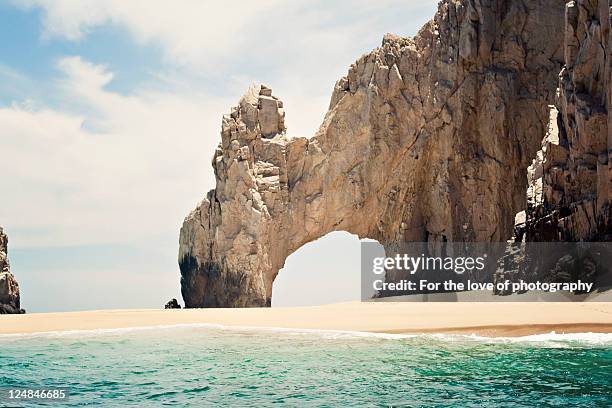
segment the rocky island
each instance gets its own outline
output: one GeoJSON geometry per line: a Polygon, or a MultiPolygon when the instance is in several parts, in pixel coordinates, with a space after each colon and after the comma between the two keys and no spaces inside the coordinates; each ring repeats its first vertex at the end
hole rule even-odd
{"type": "Polygon", "coordinates": [[[21,314],[26,312],[20,307],[20,297],[19,286],[16,280],[10,270],[10,265],[8,259],[8,238],[1,226],[0,229],[0,314],[21,314]]]}
{"type": "Polygon", "coordinates": [[[290,253],[332,231],[344,231],[379,241],[390,252],[400,242],[504,242],[513,235],[517,213],[523,240],[610,240],[611,148],[610,32],[611,10],[610,0],[534,1],[442,0],[435,16],[413,39],[386,35],[380,47],[358,59],[335,85],[325,120],[312,138],[290,137],[285,126],[283,104],[266,85],[252,86],[222,122],[221,141],[212,160],[217,185],[186,218],[180,232],[179,259],[182,293],[186,307],[243,307],[271,305],[272,283],[290,253]]]}

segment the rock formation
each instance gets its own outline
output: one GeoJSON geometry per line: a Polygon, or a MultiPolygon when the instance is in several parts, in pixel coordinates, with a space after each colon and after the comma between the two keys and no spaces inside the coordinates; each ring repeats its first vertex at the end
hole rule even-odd
{"type": "Polygon", "coordinates": [[[13,314],[24,313],[25,311],[20,308],[20,296],[18,283],[10,271],[10,267],[8,259],[8,239],[1,226],[0,229],[0,314],[13,314]]]}
{"type": "Polygon", "coordinates": [[[164,308],[167,309],[181,309],[181,307],[177,300],[178,299],[173,298],[165,304],[164,308]]]}
{"type": "Polygon", "coordinates": [[[512,234],[515,213],[523,209],[527,182],[524,171],[536,153],[548,123],[548,105],[554,102],[556,85],[563,58],[563,38],[557,34],[563,23],[563,3],[559,0],[443,0],[434,19],[425,25],[414,39],[386,35],[380,47],[358,59],[335,85],[328,113],[317,133],[311,139],[287,137],[282,103],[266,86],[253,86],[222,121],[221,142],[212,159],[217,185],[186,219],[181,229],[179,255],[182,293],[186,307],[239,307],[271,305],[272,283],[287,257],[303,245],[339,229],[380,241],[390,253],[399,241],[504,241],[512,234]]]}
{"type": "Polygon", "coordinates": [[[565,64],[560,74],[558,91],[555,106],[551,106],[549,129],[542,143],[542,148],[528,171],[529,183],[527,213],[518,217],[525,219],[524,225],[519,228],[519,235],[527,241],[608,241],[612,240],[612,68],[612,36],[610,32],[612,19],[612,3],[608,0],[577,0],[566,3],[564,43],[564,54],[565,64]]]}
{"type": "Polygon", "coordinates": [[[612,254],[608,241],[612,241],[612,14],[612,2],[608,0],[578,0],[567,2],[565,7],[564,58],[565,63],[560,75],[555,105],[550,107],[550,118],[548,131],[542,141],[542,146],[528,171],[527,209],[516,216],[514,244],[510,244],[506,257],[514,266],[497,271],[495,279],[499,281],[522,279],[528,281],[578,281],[593,282],[596,289],[612,287],[612,268],[609,264],[612,254]],[[607,244],[571,245],[561,246],[557,244],[539,245],[533,242],[575,242],[579,241],[604,242],[607,244]]]}

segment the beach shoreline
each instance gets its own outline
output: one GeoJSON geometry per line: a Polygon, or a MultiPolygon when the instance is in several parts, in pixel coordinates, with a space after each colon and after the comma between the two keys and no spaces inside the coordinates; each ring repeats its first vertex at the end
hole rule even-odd
{"type": "Polygon", "coordinates": [[[514,337],[550,333],[612,333],[612,303],[587,302],[583,303],[427,303],[351,302],[321,306],[281,308],[213,309],[154,310],[150,309],[106,310],[52,313],[36,313],[21,315],[0,315],[0,335],[32,334],[36,333],[160,327],[182,325],[217,325],[225,327],[273,329],[319,330],[399,334],[437,333],[444,334],[472,334],[490,337],[514,337]]]}

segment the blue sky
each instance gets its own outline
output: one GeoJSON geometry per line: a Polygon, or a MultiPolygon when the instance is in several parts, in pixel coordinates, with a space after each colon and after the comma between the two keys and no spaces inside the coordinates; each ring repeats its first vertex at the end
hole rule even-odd
{"type": "MultiPolygon", "coordinates": [[[[80,55],[85,59],[94,63],[107,65],[115,75],[114,80],[109,84],[108,89],[119,92],[128,92],[132,88],[142,82],[142,78],[148,76],[148,69],[160,68],[161,49],[154,45],[142,47],[131,41],[129,34],[124,28],[117,26],[110,29],[96,28],[89,33],[85,41],[71,41],[62,37],[43,39],[41,23],[44,13],[38,8],[24,10],[14,6],[9,2],[2,2],[0,6],[0,34],[4,40],[0,44],[3,66],[33,80],[42,81],[52,78],[58,74],[55,64],[59,56],[80,55]],[[116,46],[122,44],[121,48],[116,46]]],[[[1,97],[3,102],[10,102],[12,98],[16,99],[23,98],[23,94],[2,93],[1,97]]]]}
{"type": "MultiPolygon", "coordinates": [[[[31,311],[43,311],[138,307],[158,307],[171,297],[180,298],[177,257],[178,233],[183,218],[215,184],[210,159],[219,138],[220,119],[254,81],[268,84],[285,103],[289,136],[311,136],[321,123],[335,82],[360,55],[378,46],[385,32],[412,36],[435,13],[436,0],[316,1],[211,2],[196,0],[169,1],[129,0],[0,0],[0,172],[1,176],[0,221],[9,234],[13,272],[21,283],[23,305],[31,311]]],[[[359,298],[359,244],[356,238],[337,232],[292,255],[275,284],[273,305],[311,304],[359,298]],[[320,288],[321,280],[331,282],[327,291],[320,288]],[[312,250],[322,255],[313,262],[312,250]]]]}

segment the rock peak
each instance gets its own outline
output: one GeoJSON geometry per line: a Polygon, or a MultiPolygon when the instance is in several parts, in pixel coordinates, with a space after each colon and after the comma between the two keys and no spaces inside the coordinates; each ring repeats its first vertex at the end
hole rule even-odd
{"type": "Polygon", "coordinates": [[[271,138],[277,135],[283,135],[287,132],[284,121],[285,115],[283,107],[283,102],[276,97],[272,95],[272,89],[264,85],[251,85],[247,91],[240,100],[238,106],[233,108],[230,115],[223,118],[222,137],[227,138],[230,142],[242,138],[246,140],[252,140],[258,137],[271,138]]]}

